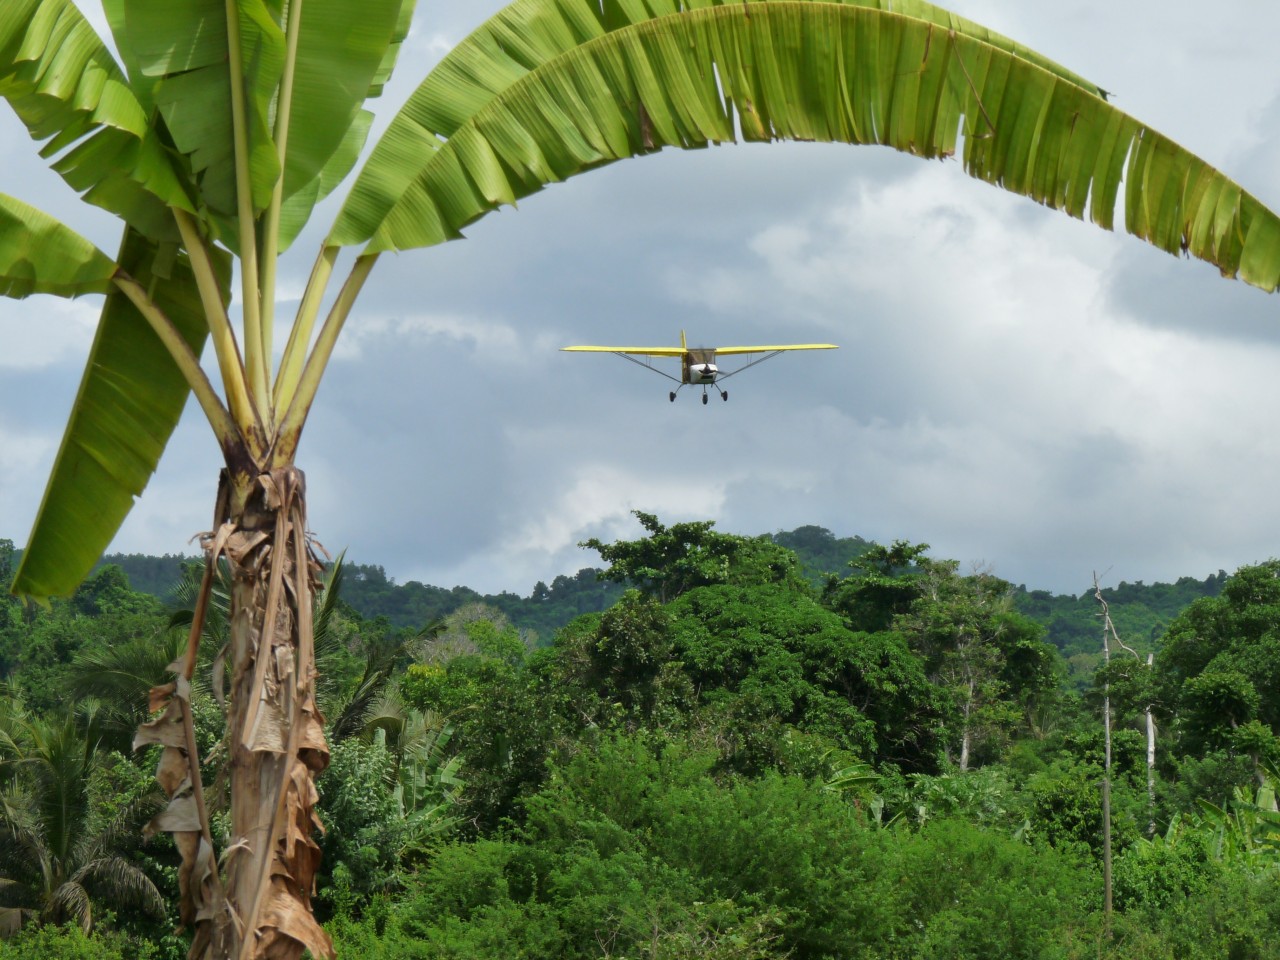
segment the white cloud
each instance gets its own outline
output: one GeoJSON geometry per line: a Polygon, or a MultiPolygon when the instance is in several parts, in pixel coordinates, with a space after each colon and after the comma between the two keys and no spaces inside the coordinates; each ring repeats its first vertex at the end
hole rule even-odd
{"type": "Polygon", "coordinates": [[[334,359],[353,363],[362,360],[370,349],[383,349],[390,345],[399,350],[412,351],[429,350],[434,345],[447,344],[453,348],[462,347],[469,356],[497,366],[518,366],[542,362],[559,341],[549,333],[523,334],[509,324],[470,317],[442,314],[420,314],[401,317],[363,315],[350,320],[335,348],[334,359]]]}
{"type": "Polygon", "coordinates": [[[19,301],[0,299],[0,370],[46,368],[66,360],[80,361],[86,355],[92,342],[101,305],[101,297],[88,297],[76,300],[65,300],[42,296],[19,301]]]}
{"type": "Polygon", "coordinates": [[[620,528],[636,529],[630,510],[660,513],[663,517],[698,518],[714,515],[721,509],[724,500],[723,481],[710,484],[699,478],[684,478],[661,471],[636,472],[620,468],[617,464],[588,463],[580,468],[571,485],[543,511],[527,519],[509,534],[508,545],[518,553],[553,554],[596,534],[595,530],[604,529],[617,536],[620,528]]]}
{"type": "Polygon", "coordinates": [[[719,514],[724,500],[723,483],[708,484],[698,477],[682,478],[654,470],[636,471],[618,463],[590,463],[580,466],[565,491],[548,503],[521,502],[521,511],[497,541],[478,542],[461,558],[444,567],[420,566],[409,576],[429,583],[462,583],[486,593],[509,589],[526,594],[536,581],[602,564],[598,554],[578,548],[579,543],[594,536],[608,542],[639,537],[643,532],[630,510],[658,513],[664,522],[705,518],[719,514]]]}

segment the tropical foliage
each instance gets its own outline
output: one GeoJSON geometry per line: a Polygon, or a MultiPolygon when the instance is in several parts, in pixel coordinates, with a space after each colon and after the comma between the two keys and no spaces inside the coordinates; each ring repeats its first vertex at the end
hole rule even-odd
{"type": "MultiPolygon", "coordinates": [[[[1076,693],[1044,625],[1011,612],[1015,589],[984,572],[965,574],[918,544],[871,545],[822,591],[780,573],[798,565],[772,538],[732,537],[695,525],[734,577],[690,587],[666,603],[633,588],[605,613],[583,615],[535,649],[493,608],[469,607],[425,635],[362,619],[336,599],[340,576],[325,597],[329,703],[366,706],[334,712],[331,765],[316,781],[328,813],[316,907],[343,950],[382,959],[527,955],[765,958],[1099,957],[1270,956],[1280,862],[1275,773],[1256,743],[1274,729],[1260,719],[1250,737],[1205,737],[1199,701],[1174,696],[1161,701],[1156,835],[1149,836],[1139,697],[1114,695],[1114,911],[1107,936],[1101,890],[1100,778],[1103,747],[1099,703],[1076,693]],[[947,678],[950,660],[971,643],[982,645],[983,721],[963,770],[959,750],[969,689],[947,678]]],[[[163,910],[179,880],[168,843],[140,845],[133,831],[162,802],[146,771],[155,757],[112,751],[114,701],[138,696],[114,676],[71,669],[43,674],[57,686],[45,707],[31,708],[10,692],[2,720],[4,806],[0,895],[23,928],[0,945],[0,957],[177,957],[188,948],[163,910]],[[66,819],[32,817],[41,790],[65,805],[66,819]]],[[[1228,577],[1219,598],[1191,603],[1158,641],[1153,683],[1221,674],[1211,658],[1190,670],[1186,643],[1222,620],[1257,628],[1214,638],[1218,658],[1244,657],[1276,617],[1267,599],[1277,571],[1268,563],[1228,577]]],[[[112,649],[114,609],[137,609],[158,647],[184,632],[183,619],[157,607],[112,572],[12,629],[36,644],[59,620],[76,623],[81,663],[112,649]]],[[[604,545],[621,561],[655,554],[674,528],[654,520],[641,540],[604,545]]],[[[193,698],[201,744],[220,741],[221,716],[209,693],[193,698]]],[[[688,553],[670,552],[671,570],[645,565],[644,582],[667,582],[691,568],[688,553]]],[[[206,771],[215,784],[226,760],[214,749],[206,771]]],[[[8,679],[19,686],[25,670],[19,658],[8,679]]]]}

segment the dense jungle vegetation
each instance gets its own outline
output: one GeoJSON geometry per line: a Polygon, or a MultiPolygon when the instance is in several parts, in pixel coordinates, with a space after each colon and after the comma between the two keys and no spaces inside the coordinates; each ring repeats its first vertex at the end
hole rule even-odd
{"type": "MultiPolygon", "coordinates": [[[[367,959],[647,958],[653,960],[1280,957],[1280,820],[1275,801],[1280,722],[1280,560],[1174,584],[1125,584],[1099,592],[1115,628],[1104,656],[1102,606],[1091,587],[1077,596],[1049,596],[930,555],[927,546],[837,538],[817,526],[752,539],[638,513],[646,534],[636,541],[588,542],[605,564],[535,587],[528,598],[392,582],[378,566],[337,566],[318,601],[317,641],[332,762],[318,782],[326,830],[317,905],[342,954],[367,959]],[[1114,911],[1104,910],[1103,779],[1110,781],[1114,911]],[[1112,716],[1110,773],[1105,767],[1104,701],[1112,716]],[[1148,713],[1157,733],[1148,766],[1148,713]]],[[[166,833],[145,841],[143,828],[164,806],[153,776],[156,747],[130,750],[149,697],[182,646],[197,565],[179,558],[109,557],[73,598],[45,610],[0,600],[0,960],[178,959],[186,952],[176,913],[177,857],[166,833]]],[[[216,689],[193,693],[206,782],[217,796],[222,714],[216,689]]],[[[212,663],[225,639],[225,617],[213,616],[202,649],[212,663]]],[[[15,550],[0,540],[0,582],[11,579],[15,550]]]]}

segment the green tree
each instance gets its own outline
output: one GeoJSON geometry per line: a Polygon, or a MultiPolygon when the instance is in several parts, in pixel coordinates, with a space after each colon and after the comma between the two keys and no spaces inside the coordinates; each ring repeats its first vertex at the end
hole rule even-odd
{"type": "Polygon", "coordinates": [[[604,543],[595,537],[585,541],[579,546],[596,550],[610,566],[601,575],[605,580],[632,585],[663,604],[694,588],[717,584],[778,582],[799,590],[804,590],[795,555],[766,537],[750,538],[716,532],[712,521],[683,522],[667,527],[655,516],[638,510],[632,512],[647,533],[639,540],[604,543]]]}
{"type": "Polygon", "coordinates": [[[964,772],[976,758],[989,762],[1021,727],[1032,728],[1042,705],[1056,698],[1058,661],[1053,648],[1042,639],[1043,628],[1014,610],[1012,585],[989,574],[958,575],[958,562],[927,557],[928,545],[897,541],[889,547],[874,546],[850,563],[854,572],[842,579],[828,578],[822,602],[843,615],[854,629],[897,632],[921,659],[926,672],[942,694],[939,737],[947,758],[964,772]]]}
{"type": "Polygon", "coordinates": [[[950,702],[946,741],[949,755],[962,772],[968,769],[975,755],[985,747],[985,760],[994,759],[1000,746],[1022,726],[1038,697],[1056,689],[1055,650],[1042,640],[1042,628],[1013,610],[1010,584],[986,573],[958,576],[956,562],[930,560],[915,581],[919,594],[907,611],[895,617],[894,625],[924,658],[929,675],[945,691],[950,702]]]}
{"type": "Polygon", "coordinates": [[[411,664],[400,682],[400,697],[407,708],[438,719],[439,725],[449,727],[462,764],[457,775],[465,785],[460,795],[460,815],[466,818],[468,831],[487,831],[516,814],[516,798],[545,780],[547,757],[580,726],[582,714],[591,712],[591,706],[581,702],[580,689],[566,685],[553,650],[541,650],[519,663],[477,651],[460,653],[441,662],[411,664]]]}
{"type": "MultiPolygon", "coordinates": [[[[621,719],[635,724],[673,722],[693,697],[693,686],[675,656],[673,617],[661,603],[629,590],[621,600],[597,619],[584,623],[584,629],[562,631],[554,649],[569,671],[576,671],[575,681],[592,693],[599,704],[590,714],[597,724],[621,719]],[[609,716],[614,705],[621,709],[622,716],[609,716]]],[[[583,696],[581,708],[590,711],[591,700],[583,696]]]]}
{"type": "Polygon", "coordinates": [[[897,616],[907,613],[921,593],[923,579],[931,562],[925,556],[930,545],[895,541],[890,547],[875,545],[848,563],[853,572],[842,578],[829,576],[824,586],[823,603],[847,618],[855,629],[873,631],[888,630],[897,616]]]}
{"type": "Polygon", "coordinates": [[[821,586],[827,576],[842,570],[852,561],[876,545],[859,537],[837,538],[827,529],[813,525],[805,525],[792,530],[776,533],[770,536],[773,542],[792,551],[797,555],[804,573],[815,586],[821,586]]]}
{"type": "Polygon", "coordinates": [[[872,633],[851,629],[843,619],[814,600],[770,583],[749,586],[713,586],[692,590],[669,607],[674,620],[672,659],[680,663],[702,702],[727,714],[721,736],[733,749],[737,765],[754,771],[777,765],[791,728],[813,732],[865,759],[898,763],[910,769],[934,769],[939,705],[919,658],[910,650],[903,635],[888,630],[872,633]]]}
{"type": "Polygon", "coordinates": [[[1219,596],[1199,599],[1172,621],[1158,648],[1155,659],[1156,691],[1174,738],[1173,751],[1177,757],[1207,757],[1218,751],[1228,760],[1233,756],[1247,758],[1254,778],[1261,778],[1260,764],[1276,756],[1276,735],[1280,725],[1280,561],[1273,561],[1241,568],[1226,581],[1219,596]]]}
{"type": "MultiPolygon", "coordinates": [[[[189,394],[193,394],[226,461],[205,553],[232,565],[231,844],[225,872],[201,868],[185,909],[199,921],[192,955],[281,956],[331,950],[308,908],[317,848],[311,834],[312,777],[325,766],[326,749],[314,701],[310,598],[319,568],[306,540],[305,485],[294,463],[303,428],[342,327],[380,255],[440,243],[492,209],[603,163],[672,146],[783,138],[884,144],[926,158],[952,154],[965,120],[964,163],[969,174],[1110,228],[1127,159],[1125,227],[1171,253],[1189,252],[1268,290],[1280,283],[1280,220],[1218,172],[1106,102],[1100,89],[1009,40],[919,0],[906,0],[888,13],[874,0],[636,5],[590,0],[519,0],[481,26],[425,79],[370,153],[319,252],[288,336],[276,337],[277,262],[316,205],[355,166],[371,121],[363,103],[383,90],[412,15],[413,0],[283,0],[104,1],[118,59],[69,0],[9,0],[0,19],[0,90],[62,178],[87,201],[118,215],[125,225],[117,256],[106,254],[68,227],[16,198],[0,195],[0,291],[9,296],[105,294],[99,330],[43,504],[16,579],[16,590],[37,597],[69,594],[100,556],[153,471],[189,394]],[[361,248],[321,324],[319,314],[342,247],[361,248]],[[232,258],[239,258],[239,329],[230,313],[232,258]],[[211,343],[222,391],[206,376],[198,356],[211,343]]],[[[144,734],[171,750],[165,770],[180,815],[187,869],[223,862],[213,851],[184,692],[198,658],[186,655],[167,714],[144,734]]]]}

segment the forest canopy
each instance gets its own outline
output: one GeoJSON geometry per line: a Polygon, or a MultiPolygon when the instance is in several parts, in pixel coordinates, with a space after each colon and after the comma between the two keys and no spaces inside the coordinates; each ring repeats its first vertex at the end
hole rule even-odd
{"type": "MultiPolygon", "coordinates": [[[[1099,591],[1123,646],[1105,660],[1099,598],[1033,592],[903,541],[882,545],[812,527],[754,538],[721,533],[709,522],[668,523],[641,513],[641,538],[585,544],[605,565],[535,586],[528,597],[394,583],[379,567],[336,564],[317,603],[317,652],[332,763],[317,783],[327,817],[316,903],[341,951],[374,959],[456,957],[864,958],[1273,956],[1280,874],[1275,831],[1280,680],[1280,561],[1173,584],[1126,584],[1099,591]],[[1104,911],[1102,780],[1110,784],[1113,913],[1104,911]],[[1105,769],[1103,701],[1111,712],[1112,767],[1105,769]],[[1146,717],[1157,735],[1149,764],[1146,717]]],[[[166,834],[144,842],[140,831],[161,808],[151,747],[132,751],[132,729],[147,716],[147,691],[179,650],[197,565],[180,558],[108,557],[73,597],[44,610],[5,600],[0,608],[0,770],[6,797],[0,816],[0,957],[179,958],[187,948],[173,904],[176,855],[166,834]]],[[[193,694],[201,751],[216,758],[223,729],[216,688],[193,694]]],[[[210,661],[225,641],[226,622],[215,613],[206,625],[210,661]]],[[[12,576],[13,545],[0,541],[0,575],[12,576]]]]}

